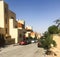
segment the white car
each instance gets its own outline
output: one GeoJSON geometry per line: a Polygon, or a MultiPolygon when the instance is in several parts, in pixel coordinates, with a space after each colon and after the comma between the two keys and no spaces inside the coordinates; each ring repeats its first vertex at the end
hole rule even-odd
{"type": "Polygon", "coordinates": [[[36,41],[32,40],[31,39],[31,43],[34,43],[36,41]]]}

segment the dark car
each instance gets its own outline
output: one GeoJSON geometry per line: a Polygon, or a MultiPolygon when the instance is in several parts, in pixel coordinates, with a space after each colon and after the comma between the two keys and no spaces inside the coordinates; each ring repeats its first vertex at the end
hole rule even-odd
{"type": "Polygon", "coordinates": [[[26,40],[28,45],[29,44],[32,42],[30,40],[26,40]]]}
{"type": "Polygon", "coordinates": [[[27,45],[27,42],[25,41],[21,41],[20,40],[19,45],[27,45]]]}
{"type": "Polygon", "coordinates": [[[31,39],[27,38],[26,39],[27,44],[30,44],[31,43],[31,39]]]}

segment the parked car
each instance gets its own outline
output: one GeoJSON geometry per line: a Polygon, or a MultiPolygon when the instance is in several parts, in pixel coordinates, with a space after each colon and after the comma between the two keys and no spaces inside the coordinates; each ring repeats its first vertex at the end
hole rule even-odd
{"type": "Polygon", "coordinates": [[[31,39],[27,38],[25,39],[28,45],[29,44],[31,43],[31,39]]]}
{"type": "Polygon", "coordinates": [[[27,45],[27,42],[25,41],[21,41],[20,40],[19,45],[27,45]]]}
{"type": "Polygon", "coordinates": [[[31,43],[37,43],[37,40],[31,40],[31,43]]]}
{"type": "Polygon", "coordinates": [[[28,45],[29,44],[32,42],[30,40],[26,40],[28,45]]]}
{"type": "Polygon", "coordinates": [[[34,43],[36,41],[32,40],[31,39],[31,43],[34,43]]]}

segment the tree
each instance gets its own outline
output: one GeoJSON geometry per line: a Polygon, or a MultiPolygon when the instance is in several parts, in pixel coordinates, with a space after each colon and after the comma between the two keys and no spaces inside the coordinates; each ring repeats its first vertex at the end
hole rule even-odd
{"type": "Polygon", "coordinates": [[[41,48],[42,46],[45,50],[46,48],[46,54],[51,54],[52,50],[51,52],[50,49],[52,46],[51,46],[52,44],[54,48],[56,45],[56,43],[53,39],[50,33],[49,35],[48,32],[45,32],[43,37],[41,39],[40,37],[41,48]]]}
{"type": "Polygon", "coordinates": [[[48,34],[48,32],[45,32],[44,35],[40,40],[41,44],[42,42],[42,47],[45,49],[50,49],[51,48],[51,44],[54,46],[56,46],[56,43],[53,39],[51,34],[48,34]]]}
{"type": "Polygon", "coordinates": [[[57,26],[53,25],[48,28],[48,32],[51,34],[57,34],[59,31],[57,26]]]}
{"type": "Polygon", "coordinates": [[[46,37],[51,34],[47,31],[43,33],[44,37],[46,37]]]}
{"type": "Polygon", "coordinates": [[[60,28],[60,19],[58,19],[54,21],[57,25],[58,28],[60,28]]]}

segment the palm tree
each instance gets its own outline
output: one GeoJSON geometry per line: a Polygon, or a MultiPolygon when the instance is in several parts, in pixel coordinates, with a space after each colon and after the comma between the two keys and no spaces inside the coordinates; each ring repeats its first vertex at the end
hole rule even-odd
{"type": "Polygon", "coordinates": [[[60,19],[58,19],[54,21],[57,25],[58,28],[60,28],[60,19]]]}

